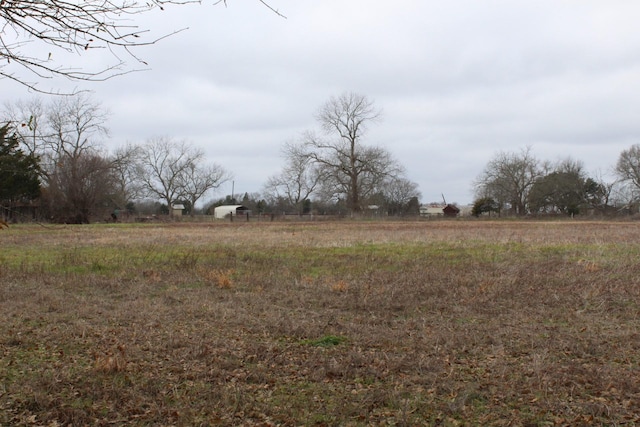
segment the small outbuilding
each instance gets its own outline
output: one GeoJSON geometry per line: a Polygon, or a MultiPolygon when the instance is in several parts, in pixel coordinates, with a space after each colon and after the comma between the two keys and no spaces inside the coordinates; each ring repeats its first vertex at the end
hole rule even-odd
{"type": "Polygon", "coordinates": [[[446,217],[456,217],[460,214],[460,210],[461,209],[456,206],[451,204],[447,204],[443,209],[443,212],[446,217]]]}
{"type": "Polygon", "coordinates": [[[214,208],[214,219],[222,219],[227,218],[230,216],[234,217],[237,216],[243,216],[251,212],[248,208],[242,205],[224,205],[214,208]]]}
{"type": "Polygon", "coordinates": [[[185,206],[182,204],[173,204],[172,207],[172,211],[171,215],[175,217],[179,217],[182,216],[185,206]]]}
{"type": "Polygon", "coordinates": [[[460,214],[460,210],[457,206],[450,204],[444,205],[436,205],[420,206],[420,215],[424,217],[438,217],[442,216],[449,217],[456,217],[460,214]]]}

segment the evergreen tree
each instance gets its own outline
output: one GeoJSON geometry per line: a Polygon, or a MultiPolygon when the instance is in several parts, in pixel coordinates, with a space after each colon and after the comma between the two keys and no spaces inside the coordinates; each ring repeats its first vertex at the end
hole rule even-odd
{"type": "Polygon", "coordinates": [[[492,211],[493,212],[499,213],[500,210],[499,205],[495,200],[489,197],[480,198],[475,200],[472,210],[472,215],[478,217],[485,213],[489,213],[490,216],[492,211]]]}
{"type": "Polygon", "coordinates": [[[0,127],[0,202],[4,211],[4,216],[12,216],[13,209],[18,203],[33,200],[40,196],[40,182],[39,177],[40,171],[38,158],[33,155],[27,155],[20,149],[18,139],[15,134],[9,134],[10,130],[9,124],[0,127]]]}

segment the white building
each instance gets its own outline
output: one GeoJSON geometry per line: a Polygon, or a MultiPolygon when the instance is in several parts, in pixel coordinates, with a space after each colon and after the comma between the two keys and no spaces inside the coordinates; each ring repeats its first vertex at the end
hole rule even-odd
{"type": "Polygon", "coordinates": [[[185,206],[182,204],[175,204],[173,205],[172,206],[172,216],[177,217],[182,216],[185,206]]]}
{"type": "Polygon", "coordinates": [[[245,215],[251,212],[245,206],[241,205],[224,205],[214,208],[214,219],[223,219],[227,218],[231,216],[245,215]]]}

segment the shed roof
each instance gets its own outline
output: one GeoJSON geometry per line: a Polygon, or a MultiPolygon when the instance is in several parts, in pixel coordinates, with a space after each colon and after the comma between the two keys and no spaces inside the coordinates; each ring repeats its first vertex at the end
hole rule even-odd
{"type": "Polygon", "coordinates": [[[249,209],[243,205],[222,205],[214,208],[214,218],[223,218],[229,214],[235,214],[239,211],[246,211],[249,209]]]}
{"type": "Polygon", "coordinates": [[[222,205],[217,207],[214,209],[229,210],[234,210],[239,208],[242,210],[248,209],[243,205],[222,205]]]}

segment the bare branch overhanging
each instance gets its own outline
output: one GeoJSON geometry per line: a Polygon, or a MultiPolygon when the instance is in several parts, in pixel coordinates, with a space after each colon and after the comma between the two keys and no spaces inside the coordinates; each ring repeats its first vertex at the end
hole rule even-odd
{"type": "MultiPolygon", "coordinates": [[[[139,28],[133,20],[134,16],[155,9],[163,10],[166,5],[181,5],[201,2],[197,0],[152,0],[145,2],[134,0],[85,0],[77,2],[72,0],[0,0],[0,79],[5,78],[23,85],[35,92],[52,93],[37,87],[38,82],[56,77],[62,77],[75,81],[102,81],[142,69],[127,68],[127,62],[120,57],[119,53],[123,53],[145,68],[149,65],[133,52],[134,48],[152,45],[187,28],[175,30],[161,36],[146,40],[141,37],[149,30],[139,28]],[[71,67],[58,63],[55,51],[81,54],[92,49],[107,49],[116,61],[97,71],[71,67]],[[42,57],[27,51],[29,47],[47,45],[53,50],[45,50],[42,57]],[[18,70],[26,71],[33,76],[27,79],[18,70]]],[[[285,17],[265,1],[258,1],[279,16],[285,17]]],[[[226,0],[218,0],[213,5],[223,2],[226,6],[226,0]]]]}

